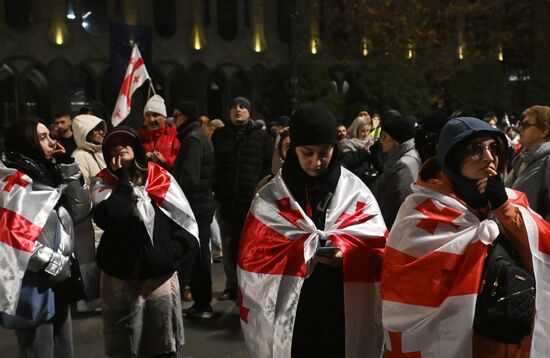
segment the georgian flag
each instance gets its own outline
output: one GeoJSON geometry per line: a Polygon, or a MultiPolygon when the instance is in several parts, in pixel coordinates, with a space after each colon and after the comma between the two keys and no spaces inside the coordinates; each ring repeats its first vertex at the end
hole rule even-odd
{"type": "Polygon", "coordinates": [[[122,83],[118,98],[114,110],[111,120],[113,126],[117,126],[119,124],[127,117],[130,112],[133,93],[147,80],[151,80],[146,68],[144,62],[137,45],[134,45],[124,79],[122,83]]]}
{"type": "Polygon", "coordinates": [[[387,231],[377,203],[369,189],[352,173],[342,167],[341,175],[328,209],[324,231],[318,229],[291,195],[280,174],[262,188],[252,203],[242,234],[238,266],[240,318],[247,347],[252,357],[290,357],[294,322],[300,293],[304,280],[315,268],[316,263],[314,257],[320,238],[327,238],[343,252],[343,263],[346,342],[346,357],[376,357],[382,355],[383,343],[379,290],[381,260],[387,235],[387,231]]]}
{"type": "MultiPolygon", "coordinates": [[[[152,244],[153,244],[154,220],[155,213],[152,205],[151,200],[171,219],[181,227],[188,231],[198,240],[198,226],[190,206],[182,190],[173,176],[167,170],[152,162],[148,162],[147,178],[144,186],[133,186],[133,192],[137,199],[137,207],[140,218],[144,224],[152,244]]],[[[118,185],[118,179],[110,173],[107,169],[104,169],[96,175],[91,193],[93,205],[96,205],[110,196],[113,189],[118,185]]]]}
{"type": "Polygon", "coordinates": [[[21,171],[6,167],[0,160],[0,311],[11,315],[15,315],[23,277],[36,242],[45,224],[50,213],[54,208],[61,195],[59,191],[52,188],[39,190],[33,189],[33,180],[21,171]]]}
{"type": "MultiPolygon", "coordinates": [[[[471,357],[474,312],[485,260],[489,244],[499,235],[498,223],[491,219],[481,220],[461,203],[455,199],[419,185],[413,185],[413,194],[407,197],[400,209],[387,242],[384,257],[381,288],[387,357],[471,357]]],[[[538,278],[542,277],[549,281],[549,257],[542,252],[550,252],[548,244],[550,225],[529,209],[524,194],[507,189],[508,198],[521,211],[533,252],[537,290],[537,307],[547,307],[550,302],[550,286],[538,278]],[[537,255],[542,258],[537,264],[537,255]],[[533,250],[537,246],[537,254],[533,250]]],[[[532,356],[546,356],[548,352],[548,337],[542,339],[542,332],[549,332],[548,310],[538,308],[534,337],[538,336],[539,342],[533,337],[532,351],[536,351],[542,343],[545,347],[545,353],[532,356]]]]}

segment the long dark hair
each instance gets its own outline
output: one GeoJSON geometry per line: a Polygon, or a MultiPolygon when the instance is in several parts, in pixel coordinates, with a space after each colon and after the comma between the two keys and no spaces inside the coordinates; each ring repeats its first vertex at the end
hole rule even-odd
{"type": "Polygon", "coordinates": [[[7,129],[5,143],[6,151],[3,160],[8,167],[15,168],[22,171],[34,180],[45,184],[54,187],[58,186],[61,182],[61,178],[55,167],[54,162],[46,157],[38,139],[37,130],[37,126],[44,123],[38,119],[34,118],[22,120],[16,122],[7,129]]]}

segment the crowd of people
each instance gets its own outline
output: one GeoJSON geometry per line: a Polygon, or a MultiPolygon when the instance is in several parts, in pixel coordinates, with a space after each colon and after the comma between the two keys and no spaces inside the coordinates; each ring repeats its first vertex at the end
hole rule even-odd
{"type": "MultiPolygon", "coordinates": [[[[174,107],[170,117],[162,96],[152,95],[143,109],[144,126],[135,129],[122,125],[111,128],[104,108],[96,102],[82,108],[78,116],[56,115],[50,126],[37,119],[18,120],[6,132],[5,150],[0,158],[1,210],[16,213],[4,220],[12,242],[28,240],[17,264],[24,269],[4,297],[17,296],[10,307],[0,302],[0,324],[15,331],[21,357],[73,357],[70,304],[80,311],[101,312],[106,355],[114,357],[176,357],[184,345],[183,318],[213,319],[212,264],[217,244],[221,249],[226,289],[215,299],[237,301],[247,349],[253,357],[372,357],[420,354],[424,357],[544,357],[550,350],[550,318],[543,308],[550,295],[550,107],[538,105],[526,108],[519,123],[501,122],[493,112],[480,119],[461,113],[429,112],[421,121],[392,109],[376,115],[365,107],[351,120],[339,120],[321,103],[302,104],[289,116],[281,116],[272,128],[253,116],[252,102],[243,96],[232,99],[228,122],[202,116],[196,103],[185,100],[174,107]],[[483,294],[497,244],[506,246],[514,263],[534,278],[533,289],[500,295],[530,320],[530,330],[512,340],[497,337],[477,328],[482,309],[478,297],[483,294]],[[30,221],[31,234],[21,229],[22,222],[30,221]],[[194,302],[182,311],[182,301],[194,302]]],[[[511,313],[504,313],[500,320],[483,324],[504,327],[511,313]]]]}

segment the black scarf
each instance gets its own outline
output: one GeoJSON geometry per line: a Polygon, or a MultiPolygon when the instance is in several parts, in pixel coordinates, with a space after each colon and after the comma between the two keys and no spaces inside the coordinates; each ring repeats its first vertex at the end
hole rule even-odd
{"type": "Polygon", "coordinates": [[[2,161],[7,167],[13,168],[21,171],[31,177],[35,182],[39,182],[52,187],[56,187],[60,185],[62,181],[62,179],[55,167],[55,164],[50,160],[44,157],[39,159],[29,157],[29,156],[17,152],[9,151],[3,154],[2,161]]]}

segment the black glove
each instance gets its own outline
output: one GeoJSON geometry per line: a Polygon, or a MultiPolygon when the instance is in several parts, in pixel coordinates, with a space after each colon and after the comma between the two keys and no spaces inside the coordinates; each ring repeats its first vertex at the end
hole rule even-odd
{"type": "Polygon", "coordinates": [[[370,156],[370,162],[373,168],[380,174],[382,173],[384,160],[383,159],[383,155],[381,143],[377,140],[369,149],[371,155],[370,156]]]}
{"type": "Polygon", "coordinates": [[[62,154],[58,154],[54,156],[56,165],[57,164],[72,164],[76,161],[75,160],[70,154],[64,153],[62,154]]]}
{"type": "Polygon", "coordinates": [[[128,187],[132,187],[131,180],[130,182],[129,174],[126,168],[122,167],[113,172],[117,177],[119,180],[119,185],[122,185],[128,187]]]}
{"type": "Polygon", "coordinates": [[[487,183],[485,190],[485,194],[490,203],[493,210],[499,208],[507,202],[508,198],[505,188],[504,183],[500,175],[496,175],[488,178],[487,183]]]}

